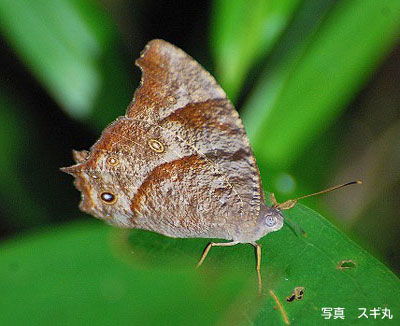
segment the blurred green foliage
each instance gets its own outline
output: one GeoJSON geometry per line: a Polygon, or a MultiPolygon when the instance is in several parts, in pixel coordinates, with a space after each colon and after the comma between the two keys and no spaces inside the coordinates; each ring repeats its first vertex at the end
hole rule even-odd
{"type": "Polygon", "coordinates": [[[396,270],[400,267],[397,211],[400,176],[398,172],[400,113],[398,51],[394,50],[400,34],[400,0],[340,0],[226,1],[172,3],[152,1],[38,0],[0,0],[0,20],[2,73],[0,77],[0,230],[3,237],[14,237],[0,246],[0,324],[83,324],[92,323],[101,324],[137,322],[143,324],[231,324],[242,320],[246,323],[281,325],[283,320],[269,291],[276,293],[293,324],[314,325],[321,322],[320,309],[324,306],[347,306],[351,323],[356,324],[357,308],[387,305],[395,315],[400,313],[393,291],[399,292],[399,281],[390,271],[314,212],[300,206],[287,214],[307,231],[307,240],[295,235],[288,227],[264,239],[263,269],[265,288],[262,300],[254,296],[256,283],[253,256],[248,247],[214,248],[201,271],[191,270],[207,239],[172,239],[139,231],[121,231],[92,222],[76,223],[75,219],[90,219],[77,211],[78,196],[68,176],[61,175],[57,168],[70,164],[70,149],[89,148],[105,125],[124,113],[141,75],[132,63],[149,39],[162,38],[181,47],[211,71],[240,110],[260,167],[265,189],[276,192],[281,199],[319,190],[331,184],[361,177],[366,184],[330,196],[331,202],[318,198],[307,201],[396,270]],[[286,303],[285,298],[295,286],[305,286],[306,292],[303,302],[286,303]],[[352,259],[358,263],[355,269],[337,270],[337,264],[341,259],[352,259]],[[392,51],[395,63],[382,72],[377,70],[392,51]]]}
{"type": "Polygon", "coordinates": [[[384,8],[383,3],[372,0],[365,1],[342,1],[322,9],[327,10],[325,19],[321,20],[315,13],[315,6],[303,8],[305,18],[295,21],[296,36],[301,40],[295,44],[292,32],[283,41],[273,54],[274,58],[271,63],[267,61],[258,86],[246,103],[244,119],[248,124],[249,135],[253,140],[253,148],[263,161],[272,165],[290,166],[305,146],[319,132],[324,129],[345,109],[345,105],[353,98],[355,93],[363,84],[382,56],[386,54],[398,38],[400,1],[393,1],[393,9],[386,14],[379,14],[384,8]],[[305,21],[314,16],[312,23],[305,21]],[[297,28],[306,24],[307,28],[297,28]],[[353,37],[357,34],[357,44],[353,37]],[[264,136],[268,129],[268,137],[264,136]]]}
{"type": "Polygon", "coordinates": [[[239,95],[240,90],[244,83],[248,73],[254,63],[269,52],[289,23],[296,9],[299,5],[301,1],[297,0],[267,1],[261,0],[254,0],[249,6],[249,2],[245,0],[234,1],[224,0],[216,0],[214,4],[215,7],[213,12],[211,36],[212,46],[215,62],[217,78],[233,102],[239,95]],[[234,56],[230,55],[235,52],[234,56]]]}
{"type": "Polygon", "coordinates": [[[107,325],[111,324],[176,325],[248,325],[283,325],[285,318],[300,325],[316,325],[322,322],[321,307],[346,307],[346,321],[352,325],[364,325],[366,321],[356,318],[359,314],[358,307],[388,306],[393,313],[399,311],[400,305],[394,293],[400,290],[398,279],[387,268],[346,238],[319,215],[300,204],[287,214],[308,230],[308,237],[296,237],[288,227],[261,240],[264,250],[262,268],[264,283],[264,295],[258,298],[253,247],[244,244],[233,248],[213,248],[202,267],[197,270],[193,269],[208,239],[173,239],[145,231],[110,231],[109,227],[92,223],[78,224],[11,241],[2,246],[0,257],[4,267],[0,271],[0,290],[4,295],[0,299],[1,310],[9,312],[0,316],[1,324],[44,324],[48,319],[52,324],[55,319],[58,325],[85,324],[107,325]],[[298,285],[305,288],[304,300],[288,303],[286,299],[298,285]],[[270,294],[272,290],[284,308],[284,313],[275,308],[277,303],[270,294]],[[351,260],[355,267],[340,269],[343,260],[351,260]]]}

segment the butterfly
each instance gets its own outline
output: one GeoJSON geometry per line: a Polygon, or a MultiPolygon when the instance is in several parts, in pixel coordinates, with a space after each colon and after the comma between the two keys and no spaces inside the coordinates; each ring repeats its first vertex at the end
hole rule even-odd
{"type": "Polygon", "coordinates": [[[87,151],[72,151],[76,165],[60,169],[76,177],[74,183],[81,194],[80,209],[115,226],[153,231],[170,237],[185,238],[219,238],[230,242],[211,242],[205,249],[197,266],[201,265],[212,246],[233,246],[240,243],[249,243],[255,247],[257,260],[256,267],[260,292],[262,288],[261,273],[261,247],[256,241],[269,233],[280,230],[283,224],[282,210],[292,208],[298,199],[279,204],[272,193],[272,206],[266,206],[259,170],[242,122],[234,107],[214,78],[184,51],[165,41],[157,39],[148,43],[136,61],[142,72],[142,79],[124,116],[118,118],[104,129],[99,140],[87,151]]]}

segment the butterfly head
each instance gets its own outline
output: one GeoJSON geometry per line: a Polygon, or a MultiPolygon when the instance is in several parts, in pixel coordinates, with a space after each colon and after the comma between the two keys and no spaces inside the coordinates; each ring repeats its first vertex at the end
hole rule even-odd
{"type": "Polygon", "coordinates": [[[255,241],[263,237],[269,233],[280,230],[283,226],[284,220],[281,209],[273,206],[266,206],[265,204],[261,204],[260,212],[254,229],[252,229],[251,234],[252,235],[248,234],[249,238],[244,239],[240,239],[241,242],[248,242],[255,241]]]}
{"type": "Polygon", "coordinates": [[[283,225],[283,216],[281,211],[278,207],[262,205],[261,207],[259,219],[259,225],[261,229],[262,229],[264,234],[261,236],[263,236],[271,232],[273,232],[281,229],[283,225]]]}

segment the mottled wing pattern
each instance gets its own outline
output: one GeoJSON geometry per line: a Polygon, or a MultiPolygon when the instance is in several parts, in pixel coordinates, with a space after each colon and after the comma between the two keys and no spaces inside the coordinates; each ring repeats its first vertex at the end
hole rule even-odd
{"type": "Polygon", "coordinates": [[[126,114],[106,128],[98,142],[89,151],[76,152],[74,156],[78,164],[63,170],[77,176],[75,184],[82,193],[81,209],[100,218],[107,218],[109,222],[120,226],[142,228],[177,237],[212,237],[230,239],[237,238],[240,233],[240,226],[247,224],[253,225],[259,214],[260,204],[263,200],[260,178],[256,163],[239,116],[214,78],[195,61],[181,50],[163,40],[154,40],[148,44],[137,62],[143,72],[142,81],[126,114]],[[110,194],[118,198],[110,203],[105,203],[101,194],[110,194]]]}

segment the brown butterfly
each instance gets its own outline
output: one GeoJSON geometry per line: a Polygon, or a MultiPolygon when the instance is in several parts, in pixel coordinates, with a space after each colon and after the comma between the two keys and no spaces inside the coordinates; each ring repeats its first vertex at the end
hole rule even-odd
{"type": "Polygon", "coordinates": [[[153,40],[147,44],[136,63],[142,69],[142,80],[125,115],[109,125],[89,151],[74,151],[73,155],[76,165],[60,169],[74,176],[76,187],[81,193],[80,209],[116,226],[149,230],[171,237],[186,238],[219,238],[231,241],[220,243],[211,242],[206,248],[198,264],[202,264],[212,246],[231,246],[241,243],[251,243],[256,249],[259,286],[261,292],[261,276],[260,272],[261,246],[255,242],[266,234],[283,228],[283,216],[280,210],[294,207],[296,199],[279,205],[272,194],[272,206],[266,206],[258,168],[241,120],[236,110],[214,78],[192,58],[180,49],[163,40],[153,40]]]}

